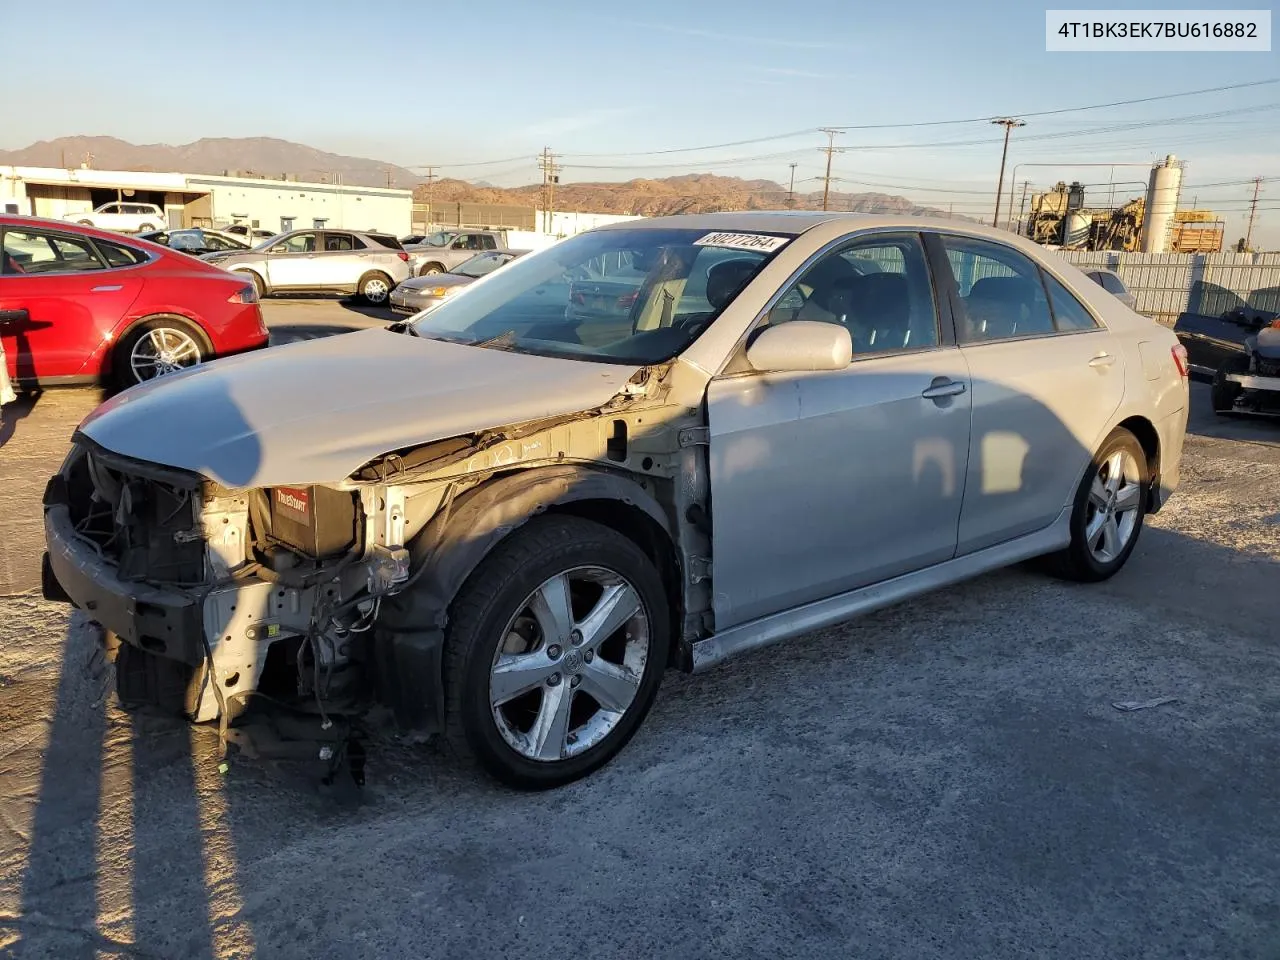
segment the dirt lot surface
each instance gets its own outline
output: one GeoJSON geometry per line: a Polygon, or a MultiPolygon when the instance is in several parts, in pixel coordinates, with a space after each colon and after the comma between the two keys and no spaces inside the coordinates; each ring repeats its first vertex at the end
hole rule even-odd
{"type": "MultiPolygon", "coordinates": [[[[1280,732],[1280,663],[1274,598],[1280,581],[1280,424],[1215,420],[1198,384],[1181,492],[1148,526],[1127,569],[1100,587],[1067,586],[1021,569],[1003,572],[738,660],[697,679],[669,673],[651,718],[616,762],[591,779],[547,795],[515,795],[445,761],[433,748],[383,736],[371,745],[367,788],[354,806],[317,787],[310,771],[232,758],[223,774],[211,732],[121,712],[91,627],[65,607],[39,599],[40,493],[75,425],[97,400],[92,391],[51,391],[7,418],[0,441],[0,955],[23,957],[565,957],[1248,958],[1280,957],[1280,732]],[[1112,704],[1166,697],[1176,702],[1127,713],[1112,704]]],[[[327,301],[271,302],[268,319],[280,340],[379,322],[327,301]]]]}

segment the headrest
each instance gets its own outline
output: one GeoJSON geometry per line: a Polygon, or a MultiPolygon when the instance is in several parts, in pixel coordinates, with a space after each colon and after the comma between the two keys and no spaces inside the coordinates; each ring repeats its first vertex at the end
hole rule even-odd
{"type": "Polygon", "coordinates": [[[1016,277],[988,277],[979,279],[972,286],[969,297],[1004,302],[1030,302],[1035,299],[1032,281],[1016,277]]]}
{"type": "Polygon", "coordinates": [[[740,292],[755,270],[757,265],[754,261],[743,259],[736,259],[719,263],[709,269],[706,291],[706,297],[713,310],[721,310],[740,292]]]}

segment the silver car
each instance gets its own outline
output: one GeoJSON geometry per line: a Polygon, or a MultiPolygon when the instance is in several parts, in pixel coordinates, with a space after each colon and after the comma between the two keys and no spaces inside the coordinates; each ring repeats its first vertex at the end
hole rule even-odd
{"type": "Polygon", "coordinates": [[[1148,513],[1159,510],[1177,486],[1189,403],[1185,353],[1171,330],[1134,313],[1072,265],[1011,234],[957,221],[841,214],[756,212],[632,220],[580,234],[513,262],[408,323],[288,345],[166,377],[110,399],[81,423],[72,452],[44,498],[49,595],[68,599],[120,639],[116,673],[122,694],[203,721],[240,721],[247,702],[286,703],[316,718],[313,737],[334,756],[343,724],[318,720],[379,702],[407,729],[439,734],[504,782],[543,789],[586,775],[614,757],[642,723],[668,667],[695,673],[740,654],[1032,557],[1073,581],[1105,581],[1128,561],[1148,513]],[[581,277],[618,261],[642,275],[621,305],[586,313],[569,310],[581,277]]]}
{"type": "Polygon", "coordinates": [[[357,294],[371,304],[385,303],[396,285],[412,276],[411,260],[394,237],[375,233],[330,229],[305,229],[278,235],[245,252],[220,251],[204,254],[202,258],[230,271],[246,274],[253,280],[260,296],[282,293],[324,293],[357,294]]]}
{"type": "Polygon", "coordinates": [[[460,292],[475,280],[487,275],[527,252],[512,250],[496,250],[476,255],[446,272],[427,275],[407,280],[397,286],[391,296],[391,308],[395,313],[412,314],[434,307],[460,292]]]}

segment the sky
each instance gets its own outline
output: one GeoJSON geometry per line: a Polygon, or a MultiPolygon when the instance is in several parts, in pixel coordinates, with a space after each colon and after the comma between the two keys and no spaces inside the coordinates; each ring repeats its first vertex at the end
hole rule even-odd
{"type": "MultiPolygon", "coordinates": [[[[1255,177],[1263,177],[1254,243],[1280,250],[1280,83],[1040,117],[1037,113],[1280,78],[1278,53],[1046,53],[1044,5],[1019,0],[962,5],[951,0],[809,0],[798,7],[759,0],[658,0],[619,5],[590,0],[480,0],[476,3],[306,0],[221,0],[217,4],[60,0],[56,25],[45,6],[0,0],[0,37],[4,42],[8,95],[0,105],[0,149],[68,135],[110,135],[137,143],[185,143],[203,137],[268,136],[506,187],[539,181],[535,155],[547,146],[560,157],[562,182],[712,173],[787,182],[794,162],[797,191],[822,188],[824,127],[838,127],[834,190],[883,192],[990,220],[1000,160],[1001,132],[988,118],[1023,115],[1028,123],[1011,134],[1004,198],[1063,180],[1084,182],[1089,206],[1141,196],[1149,162],[1173,153],[1186,162],[1183,203],[1216,209],[1226,218],[1228,243],[1242,235],[1255,177]]],[[[1234,9],[1247,4],[1163,1],[1159,9],[1234,9]]]]}

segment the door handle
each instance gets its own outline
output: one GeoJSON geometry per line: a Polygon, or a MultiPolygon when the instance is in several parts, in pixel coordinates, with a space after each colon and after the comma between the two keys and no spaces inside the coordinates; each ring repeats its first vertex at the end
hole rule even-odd
{"type": "Polygon", "coordinates": [[[1115,361],[1114,357],[1105,351],[1101,351],[1088,362],[1090,366],[1096,368],[1107,367],[1113,365],[1115,361]]]}
{"type": "Polygon", "coordinates": [[[944,378],[935,378],[932,384],[922,392],[921,397],[927,399],[939,399],[958,395],[964,393],[967,388],[965,383],[944,378]]]}
{"type": "Polygon", "coordinates": [[[114,292],[122,289],[122,285],[117,284],[115,285],[101,285],[93,287],[90,292],[114,292]]]}

